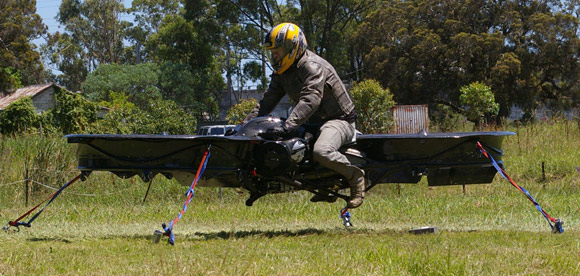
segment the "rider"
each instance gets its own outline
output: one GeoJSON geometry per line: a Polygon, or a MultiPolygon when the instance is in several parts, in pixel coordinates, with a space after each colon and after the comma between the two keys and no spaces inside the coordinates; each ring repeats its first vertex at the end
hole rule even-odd
{"type": "MultiPolygon", "coordinates": [[[[246,117],[243,124],[258,116],[265,116],[271,112],[286,93],[296,105],[283,126],[266,130],[265,137],[281,137],[291,132],[307,121],[310,123],[321,124],[320,134],[313,148],[313,159],[323,166],[332,169],[346,178],[350,186],[350,196],[347,207],[356,208],[363,203],[365,187],[364,171],[355,166],[351,165],[347,158],[337,150],[343,145],[354,140],[356,114],[352,99],[332,65],[319,56],[307,49],[307,41],[302,31],[297,25],[290,23],[281,23],[268,32],[263,45],[274,71],[268,88],[257,105],[246,117]]],[[[335,201],[337,197],[315,195],[310,201],[335,201]]]]}

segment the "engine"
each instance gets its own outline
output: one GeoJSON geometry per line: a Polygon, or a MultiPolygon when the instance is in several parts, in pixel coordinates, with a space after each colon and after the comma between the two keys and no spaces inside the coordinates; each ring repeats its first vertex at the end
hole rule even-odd
{"type": "Polygon", "coordinates": [[[298,164],[304,159],[307,147],[306,141],[299,138],[292,138],[292,139],[281,141],[269,141],[257,147],[254,153],[254,159],[257,173],[264,176],[280,176],[296,169],[298,164]]]}
{"type": "MultiPolygon", "coordinates": [[[[308,143],[306,139],[302,138],[303,134],[296,137],[287,139],[280,141],[267,141],[257,147],[253,155],[256,167],[256,172],[261,175],[266,176],[277,176],[285,174],[296,169],[298,164],[304,159],[308,147],[308,143]]],[[[275,117],[259,117],[250,121],[235,134],[240,136],[257,137],[266,130],[283,124],[285,120],[275,117]]]]}

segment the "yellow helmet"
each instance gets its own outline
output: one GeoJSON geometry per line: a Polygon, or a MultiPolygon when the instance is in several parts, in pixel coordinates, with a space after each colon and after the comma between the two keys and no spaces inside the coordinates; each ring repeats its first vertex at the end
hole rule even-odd
{"type": "Polygon", "coordinates": [[[270,30],[266,36],[263,46],[270,63],[273,67],[275,74],[281,74],[287,70],[298,58],[300,58],[307,48],[307,42],[303,32],[298,26],[292,23],[281,23],[270,30]],[[272,53],[276,51],[276,55],[272,53]]]}

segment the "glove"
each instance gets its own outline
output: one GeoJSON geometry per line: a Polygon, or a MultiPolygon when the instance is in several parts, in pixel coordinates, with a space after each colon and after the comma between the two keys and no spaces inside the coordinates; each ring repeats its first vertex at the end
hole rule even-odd
{"type": "Polygon", "coordinates": [[[228,129],[225,133],[224,136],[229,136],[233,135],[237,133],[237,130],[233,128],[232,129],[228,129]]]}
{"type": "Polygon", "coordinates": [[[224,136],[229,136],[234,135],[241,129],[241,125],[238,125],[234,128],[229,129],[225,132],[224,136]]]}
{"type": "Polygon", "coordinates": [[[278,140],[288,134],[288,130],[285,127],[281,126],[275,126],[277,127],[267,129],[266,132],[260,134],[261,137],[267,140],[278,140]]]}

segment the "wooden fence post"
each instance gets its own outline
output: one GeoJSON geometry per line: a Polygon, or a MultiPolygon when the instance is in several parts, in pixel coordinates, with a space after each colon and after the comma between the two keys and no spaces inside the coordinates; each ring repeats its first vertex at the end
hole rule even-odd
{"type": "Polygon", "coordinates": [[[29,184],[30,180],[29,177],[29,171],[27,166],[25,169],[25,202],[25,206],[28,206],[29,198],[29,184]]]}

